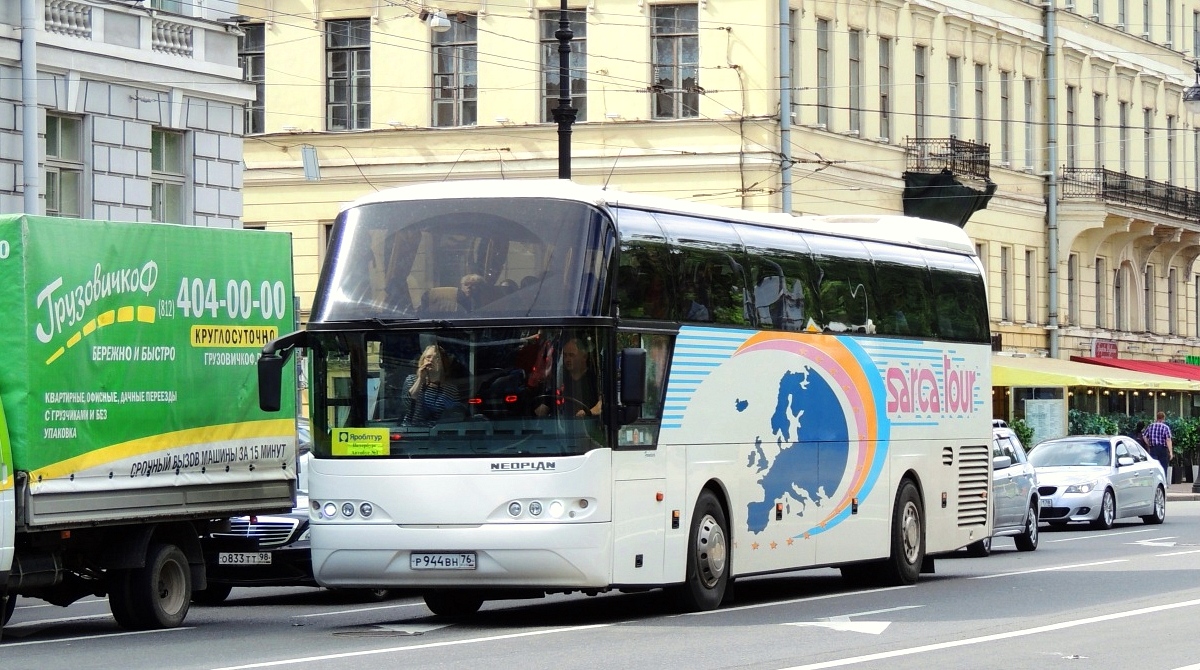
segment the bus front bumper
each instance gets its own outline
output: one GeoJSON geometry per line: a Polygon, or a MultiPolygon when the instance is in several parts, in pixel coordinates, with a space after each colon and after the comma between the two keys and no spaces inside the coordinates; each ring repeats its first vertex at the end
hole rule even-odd
{"type": "Polygon", "coordinates": [[[312,560],[316,581],[326,587],[523,587],[553,589],[605,588],[611,584],[612,523],[533,524],[490,524],[470,526],[404,527],[393,525],[343,524],[314,524],[311,528],[312,560]],[[424,566],[414,569],[414,555],[424,566]]]}

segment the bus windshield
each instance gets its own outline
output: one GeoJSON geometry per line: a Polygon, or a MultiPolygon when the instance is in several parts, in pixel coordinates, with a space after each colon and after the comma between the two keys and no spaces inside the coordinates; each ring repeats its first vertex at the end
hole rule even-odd
{"type": "Polygon", "coordinates": [[[496,318],[599,315],[604,306],[600,280],[616,242],[612,226],[597,208],[578,202],[516,198],[465,198],[450,200],[419,200],[366,204],[344,211],[333,226],[327,262],[318,284],[310,323],[361,320],[496,318]]]}
{"type": "Polygon", "coordinates": [[[603,346],[602,330],[596,328],[504,327],[457,331],[427,330],[327,332],[313,333],[312,428],[316,458],[356,457],[339,451],[333,436],[336,428],[387,428],[389,449],[370,454],[374,457],[413,458],[478,457],[502,455],[576,455],[607,444],[602,418],[605,375],[599,373],[608,358],[603,346]]]}

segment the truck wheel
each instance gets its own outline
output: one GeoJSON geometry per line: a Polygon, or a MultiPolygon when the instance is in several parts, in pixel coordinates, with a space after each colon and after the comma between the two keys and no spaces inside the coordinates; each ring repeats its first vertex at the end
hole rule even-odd
{"type": "Polygon", "coordinates": [[[887,585],[901,586],[914,584],[918,579],[925,555],[925,537],[923,507],[915,484],[910,479],[905,479],[901,483],[896,496],[891,531],[891,550],[889,559],[885,562],[884,581],[887,585]]]}
{"type": "Polygon", "coordinates": [[[140,629],[165,629],[179,626],[187,614],[191,597],[191,572],[186,556],[178,547],[172,544],[153,544],[149,549],[145,566],[129,571],[129,605],[136,621],[134,627],[140,629]]]}
{"type": "Polygon", "coordinates": [[[130,594],[130,582],[131,570],[123,569],[121,570],[110,570],[107,575],[107,587],[110,609],[119,626],[129,630],[135,630],[140,628],[131,603],[130,594]]]}
{"type": "Polygon", "coordinates": [[[191,602],[198,605],[207,606],[215,606],[224,602],[230,594],[233,587],[227,584],[221,585],[209,583],[208,587],[204,590],[192,592],[191,602]]]}
{"type": "Polygon", "coordinates": [[[729,577],[729,553],[727,524],[723,510],[715,495],[706,489],[699,497],[693,514],[687,550],[685,582],[673,588],[676,603],[686,611],[707,611],[717,609],[723,600],[729,577]]]}

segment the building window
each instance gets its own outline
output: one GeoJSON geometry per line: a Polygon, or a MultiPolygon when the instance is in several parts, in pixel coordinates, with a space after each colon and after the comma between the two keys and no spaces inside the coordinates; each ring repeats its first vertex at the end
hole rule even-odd
{"type": "Polygon", "coordinates": [[[1102,0],[1093,0],[1092,5],[1092,18],[1099,22],[1103,22],[1103,11],[1102,13],[1103,4],[1102,0]]]}
{"type": "Polygon", "coordinates": [[[986,243],[975,243],[975,249],[976,255],[982,267],[985,284],[989,283],[988,272],[988,267],[987,248],[986,243]]]}
{"type": "Polygon", "coordinates": [[[150,0],[149,5],[152,9],[178,14],[183,14],[183,9],[185,0],[150,0]]]}
{"type": "Polygon", "coordinates": [[[975,64],[974,68],[975,74],[975,89],[974,93],[975,111],[975,121],[976,143],[986,143],[986,121],[988,117],[986,105],[986,67],[981,64],[975,64]]]}
{"type": "Polygon", "coordinates": [[[326,78],[327,130],[366,129],[370,127],[371,103],[370,23],[368,19],[326,20],[326,78]]]}
{"type": "Polygon", "coordinates": [[[1175,336],[1178,332],[1177,319],[1178,321],[1177,306],[1177,294],[1176,285],[1177,277],[1175,268],[1171,268],[1168,273],[1167,297],[1168,319],[1168,333],[1175,336]]]}
{"type": "Polygon", "coordinates": [[[891,38],[881,37],[879,41],[879,128],[880,138],[891,138],[890,121],[890,97],[892,81],[891,72],[891,38]]]}
{"type": "Polygon", "coordinates": [[[926,82],[927,48],[921,44],[915,47],[914,79],[915,121],[915,134],[917,138],[926,138],[926,82]]]}
{"type": "Polygon", "coordinates": [[[961,84],[960,59],[952,56],[948,61],[948,95],[950,130],[950,136],[955,137],[961,136],[961,84]]]}
{"type": "Polygon", "coordinates": [[[1145,323],[1144,330],[1147,332],[1154,332],[1156,327],[1156,319],[1153,266],[1147,265],[1144,271],[1144,319],[1145,323]]]}
{"type": "Polygon", "coordinates": [[[1079,262],[1078,254],[1071,253],[1068,258],[1067,269],[1067,321],[1068,325],[1079,325],[1079,284],[1078,280],[1079,262]]]}
{"type": "Polygon", "coordinates": [[[1143,10],[1143,38],[1148,39],[1152,38],[1151,27],[1151,11],[1150,7],[1151,5],[1150,0],[1142,0],[1143,10]]]}
{"type": "Polygon", "coordinates": [[[1125,102],[1119,102],[1119,164],[1121,172],[1125,173],[1129,172],[1128,142],[1129,140],[1129,103],[1125,102]]]}
{"type": "Polygon", "coordinates": [[[1118,23],[1117,28],[1123,31],[1127,31],[1128,27],[1128,0],[1118,0],[1118,23]]]}
{"type": "Polygon", "coordinates": [[[691,118],[699,116],[698,45],[698,10],[695,4],[683,5],[654,5],[653,10],[653,48],[655,89],[653,118],[691,118]]]}
{"type": "MultiPolygon", "coordinates": [[[[1193,57],[1200,57],[1200,11],[1193,11],[1192,52],[1193,57]]],[[[1198,319],[1198,327],[1200,327],[1200,319],[1198,319]]]]}
{"type": "Polygon", "coordinates": [[[1036,300],[1036,252],[1032,250],[1025,250],[1025,279],[1026,323],[1037,323],[1036,300]]]}
{"type": "Polygon", "coordinates": [[[1097,257],[1095,261],[1095,324],[1097,328],[1107,328],[1107,289],[1106,285],[1107,275],[1106,263],[1104,259],[1097,257]]]}
{"type": "Polygon", "coordinates": [[[1067,162],[1067,167],[1072,168],[1076,167],[1077,151],[1077,119],[1076,114],[1077,88],[1069,85],[1066,88],[1066,112],[1067,150],[1066,154],[1067,162]]]}
{"type": "MultiPolygon", "coordinates": [[[[1200,191],[1200,128],[1193,128],[1193,165],[1197,167],[1194,168],[1194,190],[1200,191]]],[[[1198,321],[1200,321],[1200,315],[1198,315],[1198,321]]]]}
{"type": "Polygon", "coordinates": [[[1104,103],[1104,99],[1102,94],[1097,93],[1093,95],[1093,114],[1094,168],[1099,169],[1103,168],[1104,150],[1104,125],[1103,121],[1104,103]]]}
{"type": "Polygon", "coordinates": [[[1035,120],[1035,84],[1032,78],[1024,78],[1025,128],[1024,138],[1025,146],[1025,168],[1031,170],[1036,167],[1035,158],[1034,136],[1035,120]]]}
{"type": "Polygon", "coordinates": [[[77,217],[81,216],[83,176],[83,125],[79,118],[47,113],[46,119],[45,199],[46,215],[77,217]]]}
{"type": "Polygon", "coordinates": [[[1167,166],[1168,170],[1167,175],[1167,182],[1174,186],[1176,179],[1176,117],[1171,115],[1166,116],[1167,132],[1167,166]]]}
{"type": "Polygon", "coordinates": [[[1000,71],[1000,119],[1001,141],[1001,161],[1006,166],[1012,166],[1012,139],[1011,135],[1012,125],[1011,82],[1011,73],[1006,71],[1000,71]]]}
{"type": "Polygon", "coordinates": [[[1001,320],[1005,322],[1012,322],[1012,297],[1011,293],[1012,275],[1012,247],[1002,246],[1000,257],[1000,289],[1001,311],[1001,320]]]}
{"type": "Polygon", "coordinates": [[[824,125],[826,129],[831,129],[829,125],[830,85],[829,21],[825,19],[817,19],[816,46],[816,56],[817,102],[818,124],[824,125]]]}
{"type": "Polygon", "coordinates": [[[156,222],[184,223],[184,191],[186,179],[185,167],[186,163],[183,133],[157,128],[152,130],[151,147],[151,219],[156,222]]]}
{"type": "Polygon", "coordinates": [[[1116,330],[1126,330],[1126,321],[1124,321],[1124,295],[1122,295],[1124,274],[1119,267],[1112,275],[1112,327],[1116,330]]]}
{"type": "Polygon", "coordinates": [[[1165,27],[1165,47],[1174,48],[1173,5],[1174,0],[1168,0],[1165,4],[1165,12],[1166,16],[1165,27]]]}
{"type": "Polygon", "coordinates": [[[1145,161],[1144,177],[1151,181],[1154,177],[1153,134],[1153,111],[1145,107],[1143,115],[1143,133],[1145,161]]]}
{"type": "Polygon", "coordinates": [[[849,121],[849,129],[861,134],[862,92],[862,56],[861,52],[863,32],[859,30],[850,30],[849,35],[849,90],[850,98],[849,121]]]}
{"type": "Polygon", "coordinates": [[[244,130],[246,134],[260,134],[265,132],[265,24],[246,24],[241,26],[243,34],[239,39],[239,58],[242,68],[244,80],[255,86],[255,100],[246,103],[244,113],[244,130]]]}
{"type": "MultiPolygon", "coordinates": [[[[541,11],[540,17],[543,70],[543,122],[554,121],[553,110],[559,106],[560,82],[558,41],[555,36],[560,24],[560,11],[541,11]]],[[[586,121],[587,101],[586,13],[582,10],[570,10],[566,13],[572,35],[569,58],[569,88],[572,106],[576,111],[576,121],[586,121]]]]}
{"type": "Polygon", "coordinates": [[[471,126],[477,123],[478,76],[477,67],[477,16],[472,14],[460,14],[451,24],[451,29],[441,33],[433,33],[433,126],[438,127],[471,126]]]}

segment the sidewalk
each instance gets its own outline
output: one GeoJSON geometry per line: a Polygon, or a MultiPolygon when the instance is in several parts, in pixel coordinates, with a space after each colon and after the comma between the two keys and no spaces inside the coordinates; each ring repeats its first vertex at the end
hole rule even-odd
{"type": "Polygon", "coordinates": [[[1168,485],[1167,496],[1167,501],[1200,501],[1200,493],[1193,493],[1192,489],[1193,483],[1180,483],[1178,484],[1172,484],[1168,485]]]}

